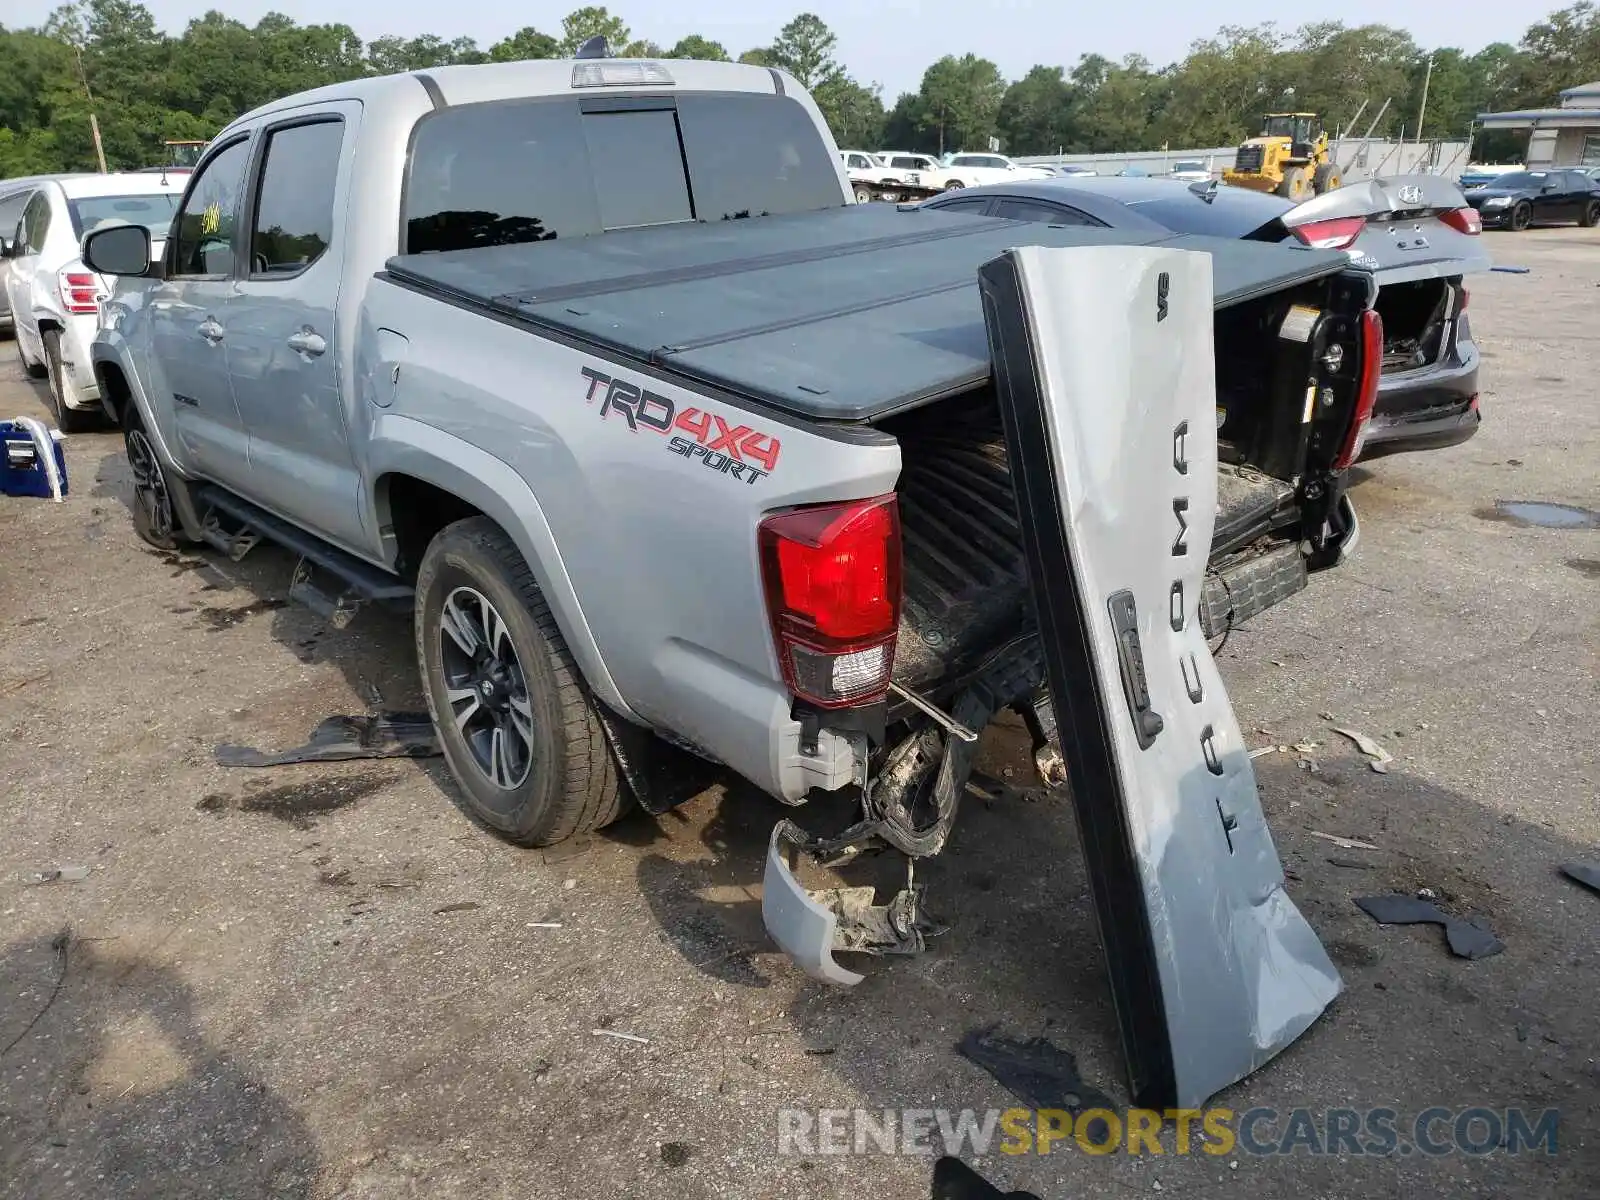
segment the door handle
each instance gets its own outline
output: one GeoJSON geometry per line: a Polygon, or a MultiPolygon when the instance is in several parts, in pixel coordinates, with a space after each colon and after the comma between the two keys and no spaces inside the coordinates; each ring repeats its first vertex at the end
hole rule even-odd
{"type": "Polygon", "coordinates": [[[287,342],[288,347],[305,357],[316,357],[322,355],[327,348],[325,339],[309,326],[305,326],[298,332],[289,336],[287,342]]]}
{"type": "Polygon", "coordinates": [[[214,318],[207,316],[198,327],[198,332],[202,338],[214,345],[220,342],[224,336],[224,329],[214,318]]]}

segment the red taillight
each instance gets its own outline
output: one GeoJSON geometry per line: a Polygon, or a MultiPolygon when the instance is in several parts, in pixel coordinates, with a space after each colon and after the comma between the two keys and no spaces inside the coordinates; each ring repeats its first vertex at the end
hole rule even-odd
{"type": "Polygon", "coordinates": [[[822,707],[839,707],[879,700],[887,693],[892,669],[901,597],[901,538],[896,497],[892,494],[867,500],[805,508],[768,517],[760,524],[758,537],[767,601],[785,680],[795,694],[822,707]]]}
{"type": "Polygon", "coordinates": [[[1352,245],[1364,230],[1366,217],[1345,217],[1312,222],[1292,227],[1291,232],[1308,247],[1318,249],[1344,249],[1352,245]]]}
{"type": "Polygon", "coordinates": [[[1464,234],[1474,236],[1481,234],[1482,230],[1481,214],[1475,208],[1463,207],[1440,213],[1439,220],[1464,234]]]}
{"type": "Polygon", "coordinates": [[[1340,453],[1334,464],[1334,469],[1343,469],[1353,464],[1361,454],[1378,393],[1383,350],[1383,327],[1381,318],[1375,310],[1368,310],[1362,314],[1360,325],[1361,364],[1357,398],[1353,420],[1340,453]]]}
{"type": "Polygon", "coordinates": [[[1464,285],[1459,285],[1460,300],[1457,309],[1458,313],[1466,310],[1470,300],[1470,290],[1464,285]]]}
{"type": "Polygon", "coordinates": [[[98,277],[92,273],[69,269],[58,272],[58,290],[66,312],[74,314],[91,314],[98,311],[98,303],[102,290],[98,277]]]}

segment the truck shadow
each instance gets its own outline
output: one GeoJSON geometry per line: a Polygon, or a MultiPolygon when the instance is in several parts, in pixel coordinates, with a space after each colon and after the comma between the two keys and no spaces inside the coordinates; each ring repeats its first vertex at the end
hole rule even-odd
{"type": "Polygon", "coordinates": [[[119,955],[110,944],[78,939],[66,928],[56,935],[15,941],[0,951],[0,994],[8,998],[0,1017],[6,1069],[0,1076],[0,1173],[6,1196],[24,1200],[52,1200],[65,1196],[122,1200],[166,1200],[182,1196],[241,1196],[310,1197],[320,1164],[310,1131],[292,1108],[238,1055],[210,1043],[202,1030],[193,995],[175,970],[140,957],[119,955]]]}

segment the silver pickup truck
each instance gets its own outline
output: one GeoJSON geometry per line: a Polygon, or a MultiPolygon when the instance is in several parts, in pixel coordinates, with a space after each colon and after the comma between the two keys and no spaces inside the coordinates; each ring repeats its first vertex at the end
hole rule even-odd
{"type": "Polygon", "coordinates": [[[816,104],[788,74],[748,65],[608,59],[592,51],[574,60],[459,67],[351,82],[284,99],[239,118],[216,138],[195,170],[161,262],[150,268],[144,229],[114,228],[85,239],[85,262],[120,279],[93,352],[105,402],[126,433],[139,533],[157,547],[198,541],[239,556],[263,536],[299,554],[292,592],[342,624],[368,603],[412,609],[419,667],[446,757],[468,809],[514,843],[544,845],[608,823],[634,804],[663,812],[729,768],[789,806],[844,788],[859,797],[861,821],[842,832],[775,826],[764,907],[778,942],[817,977],[852,982],[833,950],[914,951],[925,929],[916,886],[877,906],[799,888],[789,858],[888,846],[914,860],[944,846],[981,729],[1006,707],[1027,719],[1048,781],[1072,785],[1132,1057],[1175,1045],[1134,1070],[1141,1096],[1193,1099],[1244,1073],[1302,1031],[1337,989],[1337,976],[1286,896],[1241,739],[1204,640],[1291,594],[1349,550],[1357,528],[1341,484],[1372,410],[1381,338],[1369,281],[1343,254],[1219,239],[1062,228],[880,205],[856,206],[816,104]],[[1124,581],[1079,609],[1093,555],[1122,555],[1162,577],[1154,599],[1124,581]],[[1214,1066],[1194,1067],[1172,1030],[1180,997],[1191,1014],[1213,1009],[1214,1066]],[[1208,984],[1161,948],[1196,918],[1221,948],[1182,939],[1208,984]],[[1172,796],[1200,788],[1181,816],[1138,795],[1172,796]],[[1190,821],[1183,854],[1158,848],[1190,821]]]}

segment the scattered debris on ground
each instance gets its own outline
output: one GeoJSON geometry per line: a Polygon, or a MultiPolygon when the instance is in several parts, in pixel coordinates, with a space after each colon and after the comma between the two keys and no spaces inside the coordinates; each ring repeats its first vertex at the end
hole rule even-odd
{"type": "Polygon", "coordinates": [[[1443,926],[1450,951],[1458,957],[1469,959],[1485,958],[1501,953],[1506,947],[1478,918],[1458,918],[1447,915],[1429,900],[1407,895],[1393,894],[1354,898],[1354,903],[1376,921],[1386,925],[1402,925],[1429,923],[1443,926]]]}
{"type": "Polygon", "coordinates": [[[599,1036],[636,1043],[641,1044],[649,1044],[649,1039],[643,1036],[609,1029],[593,1029],[592,1035],[599,1036]]]}
{"type": "Polygon", "coordinates": [[[1337,835],[1316,830],[1309,830],[1309,835],[1334,844],[1344,850],[1379,850],[1378,846],[1369,842],[1337,835]]]}
{"type": "Polygon", "coordinates": [[[325,719],[316,726],[305,745],[278,752],[266,752],[249,747],[223,744],[215,748],[214,755],[218,764],[227,767],[264,767],[294,764],[402,757],[414,758],[438,756],[442,753],[432,721],[427,713],[394,712],[357,716],[337,715],[325,719]]]}
{"type": "Polygon", "coordinates": [[[1589,862],[1574,862],[1561,865],[1561,872],[1568,877],[1600,894],[1600,864],[1589,862]]]}
{"type": "Polygon", "coordinates": [[[1388,765],[1394,759],[1383,746],[1367,735],[1352,729],[1336,727],[1334,731],[1351,740],[1363,754],[1368,756],[1370,769],[1379,773],[1387,773],[1388,765]]]}
{"type": "Polygon", "coordinates": [[[39,885],[57,882],[80,882],[89,878],[91,867],[79,865],[67,865],[59,867],[42,869],[23,879],[26,885],[39,885]]]}

